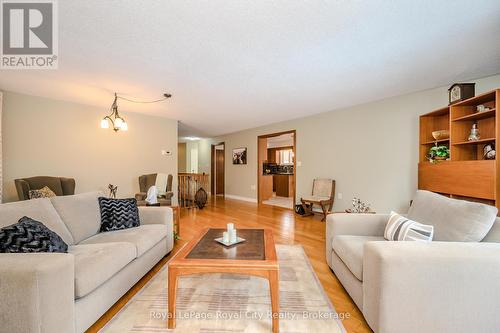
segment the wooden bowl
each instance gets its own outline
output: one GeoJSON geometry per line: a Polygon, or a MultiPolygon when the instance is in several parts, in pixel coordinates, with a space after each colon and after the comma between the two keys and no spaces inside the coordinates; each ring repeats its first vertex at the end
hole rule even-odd
{"type": "Polygon", "coordinates": [[[433,131],[432,134],[433,138],[436,140],[448,139],[450,134],[448,130],[441,130],[437,131],[433,131]]]}

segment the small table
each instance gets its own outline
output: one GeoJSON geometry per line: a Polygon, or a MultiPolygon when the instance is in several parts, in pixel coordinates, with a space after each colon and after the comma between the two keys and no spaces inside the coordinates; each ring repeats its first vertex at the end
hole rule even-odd
{"type": "MultiPolygon", "coordinates": [[[[174,232],[177,237],[180,237],[180,207],[177,205],[175,205],[171,207],[173,211],[174,219],[174,232]]],[[[176,240],[175,238],[174,241],[176,240]]]]}
{"type": "Polygon", "coordinates": [[[229,273],[251,275],[268,279],[270,288],[273,332],[277,333],[279,329],[279,269],[272,232],[267,229],[237,229],[238,236],[244,238],[245,242],[228,247],[218,243],[214,239],[222,236],[224,229],[213,229],[207,228],[203,230],[178,252],[168,264],[168,329],[175,329],[176,297],[177,285],[179,276],[203,273],[229,273]]]}

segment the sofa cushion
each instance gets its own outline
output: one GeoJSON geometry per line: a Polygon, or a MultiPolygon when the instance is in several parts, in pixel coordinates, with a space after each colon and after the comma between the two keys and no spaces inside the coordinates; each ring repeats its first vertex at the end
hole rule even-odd
{"type": "Polygon", "coordinates": [[[128,242],[133,243],[136,247],[137,253],[137,257],[139,257],[153,247],[167,235],[168,230],[165,225],[155,224],[143,225],[133,228],[115,231],[105,232],[98,234],[83,241],[79,244],[94,244],[116,242],[128,242]]]}
{"type": "Polygon", "coordinates": [[[90,293],[112,277],[129,263],[136,258],[136,248],[133,243],[119,242],[109,243],[78,245],[71,246],[68,252],[74,255],[75,261],[75,299],[83,297],[90,293]]]}
{"type": "Polygon", "coordinates": [[[408,213],[408,218],[416,221],[434,226],[434,241],[441,241],[472,242],[479,242],[486,236],[495,221],[498,210],[496,207],[484,204],[462,200],[451,199],[441,195],[427,191],[417,191],[408,213]]]}
{"type": "Polygon", "coordinates": [[[349,269],[351,272],[358,280],[363,281],[363,248],[365,243],[372,241],[385,241],[384,237],[370,236],[361,236],[341,235],[333,237],[332,246],[334,251],[337,255],[349,269]]]}
{"type": "Polygon", "coordinates": [[[97,197],[102,196],[102,192],[90,192],[81,194],[65,196],[60,196],[51,198],[52,203],[69,230],[73,236],[75,243],[78,243],[85,239],[97,234],[100,228],[100,213],[98,201],[97,197]]]}
{"type": "Polygon", "coordinates": [[[44,224],[48,228],[60,236],[66,244],[70,245],[74,244],[74,239],[66,226],[61,219],[51,202],[49,198],[42,198],[40,199],[36,199],[3,204],[0,205],[0,228],[17,223],[22,217],[27,216],[44,224]]]}

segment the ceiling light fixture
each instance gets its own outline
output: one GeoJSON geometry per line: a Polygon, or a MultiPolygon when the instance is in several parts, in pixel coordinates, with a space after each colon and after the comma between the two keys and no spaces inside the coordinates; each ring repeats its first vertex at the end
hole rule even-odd
{"type": "Polygon", "coordinates": [[[150,103],[154,103],[163,101],[171,97],[172,95],[167,93],[163,94],[163,98],[158,100],[148,101],[140,101],[128,99],[124,97],[119,96],[115,92],[113,104],[111,106],[111,114],[104,117],[101,121],[101,128],[106,129],[110,128],[110,123],[114,131],[117,132],[121,130],[126,132],[128,129],[128,125],[124,118],[119,115],[117,100],[120,99],[134,103],[146,104],[150,103]]]}

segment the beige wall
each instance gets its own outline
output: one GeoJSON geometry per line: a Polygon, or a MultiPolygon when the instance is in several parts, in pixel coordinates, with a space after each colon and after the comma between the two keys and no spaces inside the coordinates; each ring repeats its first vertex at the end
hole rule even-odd
{"type": "Polygon", "coordinates": [[[177,171],[177,121],[164,118],[147,116],[134,113],[122,113],[129,126],[129,131],[116,133],[109,129],[100,129],[100,119],[109,112],[105,109],[8,92],[5,91],[3,101],[3,185],[5,202],[17,200],[14,182],[15,178],[43,175],[74,177],[76,181],[76,189],[78,193],[95,190],[106,190],[108,183],[118,185],[118,197],[132,197],[138,190],[138,175],[159,172],[174,174],[174,193],[176,193],[177,171]],[[161,150],[172,151],[170,156],[162,155],[161,150]]]}
{"type": "MultiPolygon", "coordinates": [[[[440,107],[447,105],[447,87],[434,89],[307,117],[222,136],[214,141],[226,141],[226,194],[256,200],[257,196],[257,136],[277,132],[294,129],[297,131],[297,162],[302,164],[297,170],[297,198],[310,193],[313,179],[317,177],[334,178],[337,182],[337,193],[343,193],[343,200],[336,198],[334,210],[340,210],[350,206],[352,197],[357,196],[371,204],[377,212],[387,212],[391,210],[405,211],[412,196],[417,187],[418,139],[418,116],[440,107]],[[248,147],[248,165],[232,165],[231,160],[232,148],[248,147]]],[[[476,81],[476,94],[500,87],[500,75],[476,81]]]]}
{"type": "Polygon", "coordinates": [[[186,172],[186,143],[178,143],[178,171],[179,173],[184,172],[186,172]]]}

